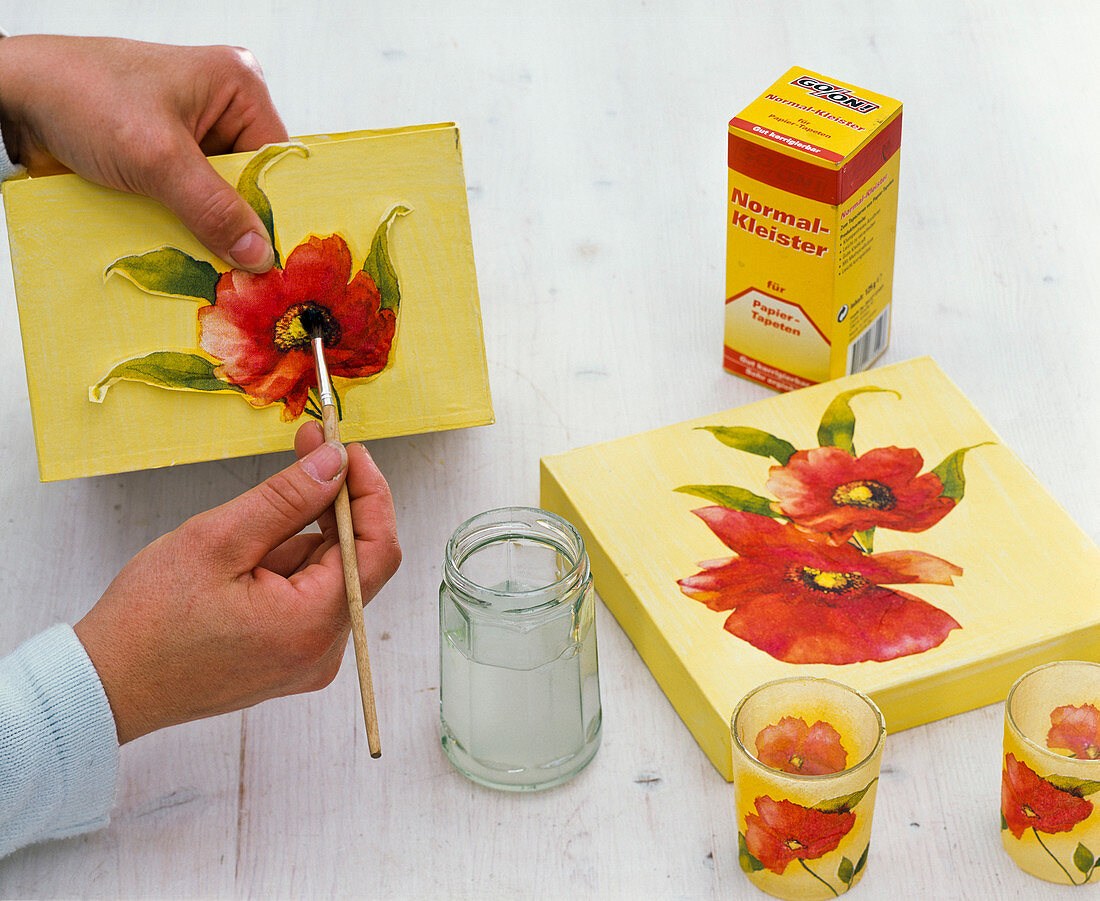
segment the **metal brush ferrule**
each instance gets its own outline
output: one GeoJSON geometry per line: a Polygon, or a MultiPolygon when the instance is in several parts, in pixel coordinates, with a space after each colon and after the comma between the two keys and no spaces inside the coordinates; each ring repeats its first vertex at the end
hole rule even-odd
{"type": "Polygon", "coordinates": [[[321,406],[335,405],[335,397],[324,357],[323,336],[317,335],[311,338],[314,355],[318,389],[321,406]]]}

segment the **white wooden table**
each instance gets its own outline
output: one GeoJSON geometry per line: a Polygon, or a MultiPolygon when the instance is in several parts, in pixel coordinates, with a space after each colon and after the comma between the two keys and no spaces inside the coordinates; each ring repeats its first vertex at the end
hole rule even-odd
{"type": "MultiPolygon", "coordinates": [[[[124,748],[117,808],[110,827],[86,837],[31,847],[0,863],[0,897],[702,898],[759,896],[738,869],[731,790],[700,751],[615,621],[600,607],[598,619],[605,730],[602,749],[586,772],[559,789],[522,797],[475,787],[452,769],[439,748],[436,595],[444,540],[463,518],[491,506],[538,503],[538,457],[729,408],[772,394],[722,371],[726,122],[789,66],[797,63],[902,99],[905,105],[892,343],[882,363],[931,354],[1088,533],[1100,539],[1100,326],[1097,257],[1100,8],[1091,0],[928,2],[607,2],[493,3],[201,0],[175,5],[45,0],[8,6],[2,14],[8,30],[110,34],[167,42],[240,44],[257,53],[292,135],[448,120],[461,124],[496,424],[488,428],[379,441],[370,447],[393,488],[406,561],[367,613],[385,755],[369,759],[350,665],[329,689],[152,735],[124,748]]],[[[56,620],[76,621],[133,552],[190,515],[229,498],[287,463],[278,455],[44,485],[38,482],[8,256],[0,253],[0,420],[0,653],[56,620]]],[[[889,737],[862,898],[1065,898],[1073,893],[1020,874],[1001,850],[998,825],[1001,705],[992,706],[889,737]]]]}

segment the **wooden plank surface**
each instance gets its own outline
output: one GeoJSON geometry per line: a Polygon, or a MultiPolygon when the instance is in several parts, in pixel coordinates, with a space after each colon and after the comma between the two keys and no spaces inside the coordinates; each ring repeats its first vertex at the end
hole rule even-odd
{"type": "MultiPolygon", "coordinates": [[[[1098,15],[1092,0],[1023,3],[729,2],[563,2],[528,8],[512,3],[300,4],[195,0],[184,13],[112,0],[83,5],[46,1],[7,9],[6,30],[107,34],[181,43],[233,43],[256,52],[291,133],[306,134],[451,120],[460,125],[496,425],[472,430],[383,440],[370,447],[393,489],[405,558],[401,570],[366,612],[383,747],[380,761],[368,757],[350,652],[336,682],[327,690],[149,736],[124,748],[118,804],[110,827],[85,837],[35,846],[0,862],[0,897],[756,898],[738,867],[731,790],[702,753],[609,613],[597,609],[605,740],[592,765],[571,783],[540,795],[512,796],[474,786],[452,770],[438,746],[437,588],[445,540],[465,517],[493,506],[537,503],[539,457],[759,401],[772,393],[721,370],[726,128],[729,118],[791,65],[806,65],[905,102],[892,343],[882,363],[931,354],[1092,539],[1100,538],[1100,385],[1095,156],[1098,15]]],[[[0,652],[57,620],[77,620],[133,552],[190,515],[233,496],[287,463],[278,455],[39,485],[7,255],[0,254],[0,354],[7,380],[0,396],[0,652]]],[[[1071,893],[1018,873],[1000,848],[997,820],[1002,709],[994,705],[889,737],[862,898],[1060,898],[1071,893]]]]}

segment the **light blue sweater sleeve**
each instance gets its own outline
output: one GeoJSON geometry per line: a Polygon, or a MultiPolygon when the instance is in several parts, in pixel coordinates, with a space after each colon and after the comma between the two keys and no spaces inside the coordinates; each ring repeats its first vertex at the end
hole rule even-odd
{"type": "Polygon", "coordinates": [[[69,625],[57,625],[33,637],[0,661],[0,858],[23,846],[43,839],[67,837],[107,825],[117,789],[119,750],[114,721],[103,687],[89,657],[69,625]]]}

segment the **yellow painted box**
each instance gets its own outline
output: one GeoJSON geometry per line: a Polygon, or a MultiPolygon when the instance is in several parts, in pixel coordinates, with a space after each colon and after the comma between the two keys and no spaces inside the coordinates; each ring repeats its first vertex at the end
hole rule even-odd
{"type": "Polygon", "coordinates": [[[147,198],[102,188],[72,174],[11,180],[2,186],[40,475],[46,481],[290,449],[299,422],[320,414],[311,349],[299,317],[313,306],[323,317],[326,360],[339,398],[343,438],[350,441],[486,424],[493,421],[458,129],[448,123],[302,138],[288,144],[211,158],[212,166],[250,202],[271,234],[278,258],[276,268],[260,277],[234,269],[207,252],[167,209],[147,198]]]}
{"type": "Polygon", "coordinates": [[[727,248],[724,365],[728,371],[783,391],[806,386],[865,370],[883,353],[889,341],[902,114],[900,101],[800,68],[792,68],[729,123],[727,248]]]}
{"type": "Polygon", "coordinates": [[[870,694],[893,732],[1003,699],[1013,681],[1030,667],[1053,659],[1100,659],[1100,552],[931,359],[921,358],[781,395],[734,410],[542,459],[541,504],[574,523],[586,542],[598,593],[624,629],[692,734],[718,770],[731,778],[729,719],[740,698],[758,684],[799,673],[832,678],[870,694]]]}

